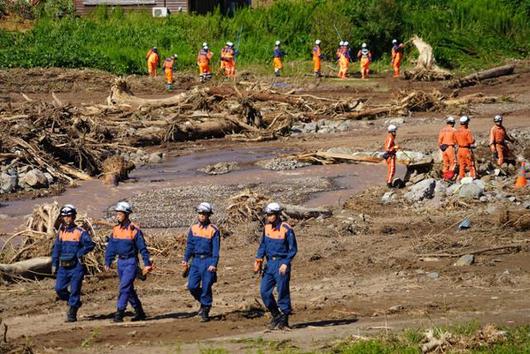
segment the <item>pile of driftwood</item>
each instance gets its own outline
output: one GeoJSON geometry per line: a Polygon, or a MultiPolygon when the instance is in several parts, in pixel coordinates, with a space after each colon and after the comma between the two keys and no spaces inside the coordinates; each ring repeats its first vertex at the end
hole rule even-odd
{"type": "Polygon", "coordinates": [[[448,71],[437,66],[433,53],[432,47],[418,36],[414,36],[410,39],[420,53],[416,61],[416,65],[413,69],[404,72],[405,79],[423,81],[446,80],[451,78],[452,74],[448,71]]]}

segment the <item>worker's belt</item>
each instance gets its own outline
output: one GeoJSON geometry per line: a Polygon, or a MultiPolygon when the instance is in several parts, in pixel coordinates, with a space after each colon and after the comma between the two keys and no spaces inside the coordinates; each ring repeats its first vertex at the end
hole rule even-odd
{"type": "Polygon", "coordinates": [[[271,257],[267,257],[268,260],[272,260],[273,261],[285,259],[287,257],[281,256],[273,256],[271,257]]]}
{"type": "Polygon", "coordinates": [[[135,255],[118,255],[118,258],[122,260],[125,260],[135,257],[135,255]]]}
{"type": "Polygon", "coordinates": [[[72,259],[74,260],[61,260],[59,261],[59,265],[64,268],[70,268],[76,265],[77,262],[76,259],[72,259]]]}
{"type": "Polygon", "coordinates": [[[459,148],[462,148],[471,149],[471,146],[459,146],[459,148]]]}
{"type": "Polygon", "coordinates": [[[208,254],[206,255],[202,254],[204,255],[194,255],[194,257],[201,259],[211,258],[212,256],[208,254]]]}

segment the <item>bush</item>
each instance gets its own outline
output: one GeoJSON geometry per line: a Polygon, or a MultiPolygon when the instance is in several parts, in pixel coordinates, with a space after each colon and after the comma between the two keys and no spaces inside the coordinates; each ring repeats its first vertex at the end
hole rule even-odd
{"type": "Polygon", "coordinates": [[[235,42],[241,52],[237,62],[242,66],[270,65],[274,41],[280,39],[287,54],[286,61],[295,62],[309,60],[314,39],[321,38],[323,52],[327,58],[334,59],[339,39],[349,40],[355,53],[362,42],[367,42],[376,60],[387,62],[392,39],[405,40],[417,33],[433,46],[436,58],[442,66],[463,71],[497,63],[504,58],[519,58],[528,56],[530,47],[529,2],[522,0],[363,0],[321,0],[309,2],[305,0],[279,0],[266,7],[239,10],[233,18],[223,17],[218,10],[210,15],[177,14],[167,18],[153,18],[146,12],[123,12],[120,8],[98,7],[89,17],[79,18],[72,17],[73,7],[71,0],[48,0],[40,10],[42,14],[32,31],[22,34],[0,33],[0,67],[20,66],[27,67],[38,66],[93,67],[120,74],[145,73],[145,54],[149,47],[158,46],[163,57],[178,53],[178,68],[194,68],[197,53],[202,42],[207,41],[215,53],[214,62],[218,61],[221,48],[227,40],[235,42]]]}

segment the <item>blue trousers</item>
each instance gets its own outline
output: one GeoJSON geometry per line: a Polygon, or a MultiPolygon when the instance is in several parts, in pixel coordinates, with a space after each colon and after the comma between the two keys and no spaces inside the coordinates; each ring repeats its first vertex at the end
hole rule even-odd
{"type": "Polygon", "coordinates": [[[198,257],[193,258],[193,259],[188,277],[188,288],[193,297],[204,306],[211,306],[213,301],[212,290],[212,286],[217,280],[217,273],[208,271],[208,267],[212,264],[212,258],[207,258],[201,259],[198,257]]]}
{"type": "Polygon", "coordinates": [[[261,297],[266,307],[270,310],[278,308],[285,314],[289,315],[292,311],[289,285],[290,279],[291,268],[289,264],[286,274],[282,275],[278,272],[283,260],[268,260],[263,275],[260,286],[261,297]],[[276,302],[273,293],[275,286],[278,294],[278,301],[276,302]]]}
{"type": "Polygon", "coordinates": [[[134,282],[136,278],[138,270],[137,259],[133,257],[126,259],[118,259],[117,266],[118,274],[120,282],[119,287],[119,293],[117,303],[117,310],[125,310],[128,302],[134,308],[141,306],[141,303],[136,292],[134,288],[134,282]]]}
{"type": "Polygon", "coordinates": [[[85,273],[83,265],[79,263],[78,264],[70,268],[59,267],[57,272],[55,289],[58,296],[62,300],[67,301],[69,306],[79,308],[82,304],[80,300],[82,283],[85,273]]]}

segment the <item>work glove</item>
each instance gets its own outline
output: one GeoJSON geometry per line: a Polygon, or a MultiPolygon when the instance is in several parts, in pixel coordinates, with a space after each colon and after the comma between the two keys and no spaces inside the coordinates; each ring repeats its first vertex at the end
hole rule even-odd
{"type": "Polygon", "coordinates": [[[52,275],[56,275],[57,274],[57,270],[58,270],[56,266],[52,265],[51,269],[51,273],[52,275]]]}
{"type": "Polygon", "coordinates": [[[256,273],[256,274],[261,272],[263,264],[263,259],[256,259],[254,265],[254,273],[256,273]]]}
{"type": "Polygon", "coordinates": [[[185,278],[189,275],[189,266],[188,262],[182,261],[181,266],[182,264],[183,269],[182,273],[182,277],[185,278]]]}

